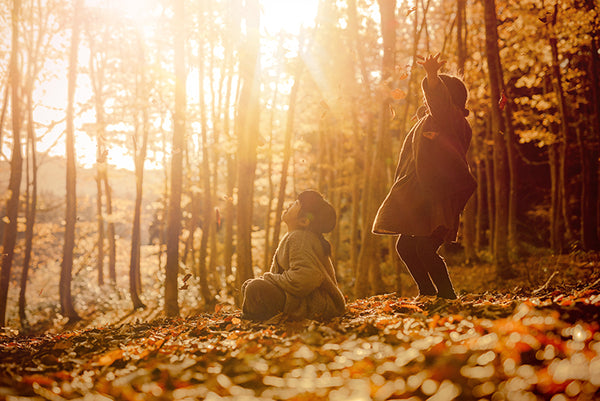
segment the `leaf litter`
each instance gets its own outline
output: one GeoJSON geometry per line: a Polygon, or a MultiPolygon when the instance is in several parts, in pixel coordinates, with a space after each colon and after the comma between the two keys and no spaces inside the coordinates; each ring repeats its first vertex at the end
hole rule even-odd
{"type": "Polygon", "coordinates": [[[8,400],[24,397],[53,400],[80,399],[169,400],[173,399],[240,400],[453,400],[592,400],[600,398],[600,331],[599,326],[600,286],[596,283],[573,291],[550,290],[534,295],[494,294],[464,295],[455,301],[432,298],[403,298],[390,293],[350,302],[344,316],[325,323],[312,321],[284,322],[277,318],[265,323],[244,320],[236,307],[220,303],[213,313],[203,313],[185,318],[159,319],[35,336],[0,336],[0,398],[8,400]]]}

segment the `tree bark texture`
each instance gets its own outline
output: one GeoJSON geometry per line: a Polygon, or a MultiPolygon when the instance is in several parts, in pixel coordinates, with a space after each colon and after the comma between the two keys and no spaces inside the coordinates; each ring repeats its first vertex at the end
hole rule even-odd
{"type": "Polygon", "coordinates": [[[83,4],[81,0],[76,0],[75,2],[68,72],[68,100],[66,118],[66,157],[67,161],[66,180],[66,204],[65,233],[59,289],[60,297],[61,313],[72,321],[81,319],[74,308],[71,290],[72,276],[72,271],[74,259],[75,228],[77,212],[76,195],[76,165],[74,121],[74,109],[79,41],[80,37],[80,13],[83,4]]]}
{"type": "MultiPolygon", "coordinates": [[[[590,61],[587,73],[590,91],[590,101],[591,127],[586,137],[586,144],[583,148],[582,158],[584,162],[585,171],[583,175],[582,192],[581,242],[585,250],[600,250],[600,201],[598,197],[600,182],[599,178],[600,160],[600,81],[598,74],[600,67],[599,43],[600,29],[597,25],[591,28],[591,39],[589,55],[590,61]]],[[[592,0],[586,0],[586,6],[589,11],[597,11],[596,3],[592,0]]]]}
{"type": "Polygon", "coordinates": [[[171,169],[171,186],[169,196],[167,226],[167,259],[165,269],[165,312],[167,316],[175,316],[179,314],[177,277],[179,269],[179,238],[181,231],[181,217],[182,175],[186,117],[186,71],[184,54],[185,50],[185,13],[183,0],[175,0],[174,7],[175,41],[174,45],[175,89],[175,100],[174,123],[171,169]]]}
{"type": "Polygon", "coordinates": [[[105,234],[102,196],[103,192],[103,183],[104,171],[107,167],[106,163],[105,138],[105,128],[103,100],[104,70],[104,54],[98,50],[92,34],[88,35],[90,50],[89,66],[90,70],[90,80],[92,84],[96,117],[96,183],[97,191],[96,195],[97,221],[97,244],[98,254],[96,262],[96,267],[98,275],[98,285],[104,285],[104,280],[103,270],[105,255],[105,234]],[[98,61],[95,60],[98,56],[98,61]]]}
{"type": "Polygon", "coordinates": [[[238,193],[237,206],[237,284],[238,288],[246,280],[253,277],[252,244],[252,227],[254,186],[257,157],[257,146],[259,131],[259,97],[260,93],[259,70],[260,9],[258,0],[248,0],[245,5],[246,29],[246,41],[240,56],[240,72],[241,88],[236,125],[236,130],[238,135],[237,170],[238,193]]]}
{"type": "MultiPolygon", "coordinates": [[[[136,184],[136,193],[132,226],[129,273],[130,295],[134,309],[141,308],[145,306],[140,298],[142,290],[141,285],[141,218],[143,195],[144,167],[146,156],[149,131],[149,119],[146,104],[148,100],[148,95],[146,73],[146,65],[143,42],[138,34],[139,68],[136,83],[136,96],[142,105],[141,110],[141,129],[142,133],[141,138],[141,147],[137,150],[137,139],[135,140],[134,153],[136,184]]],[[[136,134],[135,139],[139,137],[137,133],[139,124],[137,117],[138,110],[136,113],[136,134]]]]}
{"type": "Polygon", "coordinates": [[[300,56],[299,56],[296,62],[296,66],[294,74],[294,83],[290,93],[284,141],[284,149],[281,170],[281,177],[279,185],[276,208],[275,209],[275,220],[273,232],[273,236],[271,242],[271,251],[268,259],[271,260],[279,243],[280,232],[281,228],[281,218],[283,211],[284,202],[285,198],[289,165],[292,153],[292,146],[295,112],[297,101],[297,96],[304,66],[300,56]]]}
{"type": "Polygon", "coordinates": [[[208,246],[214,220],[213,206],[211,194],[212,194],[210,178],[210,164],[208,148],[208,138],[207,115],[205,101],[205,90],[204,83],[205,79],[204,56],[204,42],[201,38],[199,53],[199,100],[201,135],[201,145],[202,161],[199,167],[201,185],[203,189],[202,200],[202,234],[200,248],[200,254],[198,262],[198,269],[201,293],[206,307],[209,307],[213,302],[208,285],[208,272],[207,268],[208,246]]]}
{"type": "Polygon", "coordinates": [[[37,205],[38,183],[37,179],[38,173],[36,142],[34,127],[33,106],[33,81],[30,75],[27,87],[27,137],[30,161],[31,167],[27,167],[27,176],[26,217],[25,246],[19,296],[19,316],[22,326],[26,326],[26,314],[25,310],[26,304],[26,292],[29,272],[33,250],[34,228],[36,219],[37,205]],[[31,176],[29,179],[29,171],[31,171],[31,176]]]}
{"type": "Polygon", "coordinates": [[[509,182],[505,133],[505,123],[498,102],[501,96],[502,82],[502,75],[499,55],[496,7],[495,0],[484,0],[484,10],[486,45],[486,58],[487,58],[491,97],[491,126],[493,141],[494,185],[494,263],[499,274],[504,276],[509,271],[508,244],[509,202],[509,182]]]}
{"type": "Polygon", "coordinates": [[[19,34],[20,0],[13,0],[12,17],[12,37],[10,63],[9,71],[10,75],[13,137],[13,143],[9,183],[8,189],[10,193],[6,206],[6,216],[8,220],[4,229],[0,276],[0,327],[5,326],[6,320],[7,297],[10,278],[10,273],[14,256],[14,250],[16,242],[19,201],[22,173],[22,159],[20,134],[21,130],[20,119],[20,79],[18,59],[19,49],[19,34]]]}
{"type": "MultiPolygon", "coordinates": [[[[369,161],[371,165],[369,172],[368,187],[363,196],[363,202],[366,202],[366,214],[363,222],[362,243],[361,251],[358,258],[358,268],[354,294],[358,297],[363,297],[372,293],[381,293],[384,287],[381,278],[380,267],[374,263],[375,248],[380,242],[371,232],[371,228],[379,203],[384,199],[386,182],[379,177],[385,172],[384,177],[388,176],[387,171],[391,168],[386,163],[393,159],[391,155],[391,139],[389,135],[390,109],[391,99],[388,95],[381,101],[379,111],[379,123],[375,145],[375,151],[369,161]]],[[[382,82],[389,85],[395,66],[395,42],[396,38],[395,25],[395,14],[396,0],[379,0],[379,4],[383,39],[382,82]]]]}

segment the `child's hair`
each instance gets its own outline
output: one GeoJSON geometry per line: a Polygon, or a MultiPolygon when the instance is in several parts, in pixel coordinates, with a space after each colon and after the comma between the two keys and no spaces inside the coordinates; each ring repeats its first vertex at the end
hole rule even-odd
{"type": "Polygon", "coordinates": [[[440,78],[445,85],[449,91],[451,95],[453,103],[460,109],[464,112],[465,116],[468,116],[469,112],[466,108],[466,104],[468,96],[468,91],[465,85],[462,80],[457,77],[445,74],[439,74],[440,78]]]}
{"type": "Polygon", "coordinates": [[[337,218],[335,210],[331,204],[325,200],[319,192],[312,190],[307,190],[300,193],[297,198],[300,203],[300,207],[299,216],[308,218],[309,222],[307,229],[319,235],[324,250],[327,255],[331,255],[331,247],[329,243],[322,235],[332,231],[335,227],[337,218]]]}

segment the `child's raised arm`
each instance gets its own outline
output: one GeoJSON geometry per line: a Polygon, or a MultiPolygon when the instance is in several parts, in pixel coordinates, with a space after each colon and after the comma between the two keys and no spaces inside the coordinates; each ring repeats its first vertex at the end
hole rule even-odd
{"type": "Polygon", "coordinates": [[[439,60],[440,53],[433,55],[429,54],[424,59],[422,56],[418,56],[419,61],[416,62],[423,67],[426,72],[429,86],[432,89],[436,87],[439,83],[438,70],[447,62],[444,60],[439,60]]]}

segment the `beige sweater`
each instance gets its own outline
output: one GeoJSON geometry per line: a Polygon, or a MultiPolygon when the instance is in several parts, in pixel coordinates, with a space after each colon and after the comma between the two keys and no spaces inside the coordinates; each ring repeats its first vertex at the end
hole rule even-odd
{"type": "Polygon", "coordinates": [[[285,292],[286,299],[283,313],[290,319],[305,319],[303,318],[325,320],[342,315],[345,311],[345,301],[342,293],[338,287],[334,269],[330,258],[325,254],[319,236],[307,230],[296,230],[286,234],[279,244],[272,263],[270,271],[264,274],[263,278],[279,287],[285,292]]]}

